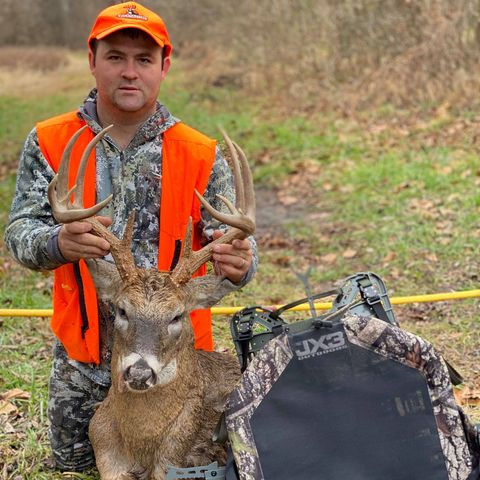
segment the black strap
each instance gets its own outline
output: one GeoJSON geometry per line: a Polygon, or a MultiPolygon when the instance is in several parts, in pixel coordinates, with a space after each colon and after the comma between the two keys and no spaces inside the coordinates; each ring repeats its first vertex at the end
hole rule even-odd
{"type": "Polygon", "coordinates": [[[360,294],[377,318],[386,322],[391,323],[390,319],[388,317],[381,300],[379,293],[372,283],[368,277],[362,279],[358,282],[360,294]]]}
{"type": "Polygon", "coordinates": [[[446,364],[447,368],[450,378],[451,381],[454,386],[457,386],[463,383],[464,380],[462,376],[448,361],[444,359],[444,360],[446,364]]]}
{"type": "Polygon", "coordinates": [[[316,294],[310,297],[306,297],[291,303],[285,305],[274,311],[270,315],[270,317],[276,319],[280,316],[280,314],[287,310],[299,305],[307,303],[311,299],[313,300],[321,298],[328,297],[334,295],[338,295],[342,294],[342,290],[338,289],[333,289],[328,291],[327,291],[316,294]]]}
{"type": "Polygon", "coordinates": [[[79,293],[79,300],[80,310],[82,322],[81,329],[81,334],[83,340],[87,329],[88,331],[89,325],[86,306],[85,301],[84,289],[80,269],[79,262],[73,262],[73,270],[79,293]]]}
{"type": "Polygon", "coordinates": [[[243,373],[246,369],[248,365],[248,357],[250,340],[244,339],[240,339],[239,342],[241,349],[241,373],[243,373]]]}
{"type": "Polygon", "coordinates": [[[181,239],[180,241],[178,238],[175,242],[174,252],[170,268],[171,272],[176,266],[179,260],[181,251],[182,243],[181,239]]]}

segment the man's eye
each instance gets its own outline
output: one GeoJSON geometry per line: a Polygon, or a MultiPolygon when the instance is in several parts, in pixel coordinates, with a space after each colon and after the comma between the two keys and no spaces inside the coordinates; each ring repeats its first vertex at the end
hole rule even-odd
{"type": "Polygon", "coordinates": [[[151,62],[150,58],[142,58],[138,61],[141,61],[139,62],[143,64],[147,64],[151,63],[151,62]]]}

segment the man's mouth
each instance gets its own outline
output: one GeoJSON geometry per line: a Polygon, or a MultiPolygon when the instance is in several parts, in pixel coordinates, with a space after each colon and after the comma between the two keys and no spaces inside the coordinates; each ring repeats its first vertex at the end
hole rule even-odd
{"type": "Polygon", "coordinates": [[[133,86],[125,86],[118,88],[123,91],[132,92],[138,91],[139,89],[133,86]]]}

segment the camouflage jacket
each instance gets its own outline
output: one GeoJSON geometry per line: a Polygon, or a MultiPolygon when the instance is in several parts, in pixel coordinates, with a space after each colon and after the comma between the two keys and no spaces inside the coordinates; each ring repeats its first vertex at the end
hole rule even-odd
{"type": "MultiPolygon", "coordinates": [[[[122,152],[108,135],[96,146],[97,202],[113,193],[113,200],[100,214],[110,216],[113,221],[110,228],[115,235],[122,236],[130,212],[135,209],[137,213],[134,227],[132,251],[137,266],[144,268],[153,268],[157,266],[161,188],[161,171],[162,133],[180,120],[171,115],[165,106],[158,104],[156,112],[142,125],[127,148],[122,152]]],[[[47,187],[55,174],[40,150],[36,131],[34,128],[27,137],[21,156],[18,170],[16,190],[5,235],[5,242],[13,257],[24,266],[37,270],[54,269],[66,262],[58,248],[58,232],[61,226],[53,218],[47,195],[47,187]]],[[[110,381],[111,332],[113,316],[112,308],[100,302],[100,331],[102,364],[97,367],[92,364],[82,364],[66,357],[63,347],[57,350],[64,353],[65,359],[92,380],[99,384],[108,385],[110,381]]],[[[234,202],[235,195],[232,174],[224,157],[218,148],[204,197],[214,208],[228,213],[224,203],[218,200],[217,193],[234,202]]],[[[96,114],[96,90],[92,90],[78,113],[96,134],[101,130],[96,114]]],[[[255,241],[250,237],[254,259],[251,268],[239,285],[235,285],[226,278],[220,286],[226,293],[237,289],[249,282],[256,271],[258,260],[255,241]]],[[[201,231],[205,242],[211,241],[213,230],[226,228],[226,226],[213,219],[207,211],[202,209],[201,231]]]]}
{"type": "MultiPolygon", "coordinates": [[[[96,150],[97,202],[102,200],[113,192],[113,200],[100,214],[112,217],[111,231],[118,236],[122,235],[129,214],[134,208],[137,212],[134,229],[132,250],[137,266],[149,269],[157,265],[159,229],[160,193],[162,133],[179,121],[162,105],[158,103],[156,112],[142,125],[128,147],[122,152],[107,134],[96,150]]],[[[6,245],[16,260],[30,269],[53,269],[66,262],[58,249],[56,236],[60,227],[53,218],[47,195],[47,187],[55,174],[40,151],[36,132],[34,128],[28,136],[21,155],[17,178],[16,190],[5,235],[6,245]]],[[[214,208],[226,211],[224,204],[218,200],[217,193],[233,201],[235,196],[231,172],[218,147],[216,157],[204,196],[214,208]]],[[[96,89],[89,94],[78,113],[96,134],[101,130],[96,114],[96,89]]],[[[211,217],[207,211],[202,209],[202,231],[205,242],[211,241],[213,230],[227,228],[211,217]]],[[[257,266],[256,244],[251,237],[254,261],[242,284],[246,283],[252,278],[257,266]]]]}

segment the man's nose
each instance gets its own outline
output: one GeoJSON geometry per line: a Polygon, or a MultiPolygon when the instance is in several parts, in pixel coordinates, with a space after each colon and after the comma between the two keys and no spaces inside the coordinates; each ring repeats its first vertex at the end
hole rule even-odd
{"type": "Polygon", "coordinates": [[[131,80],[137,78],[138,74],[136,68],[134,60],[130,60],[126,62],[125,67],[122,72],[122,76],[127,79],[131,80]]]}

